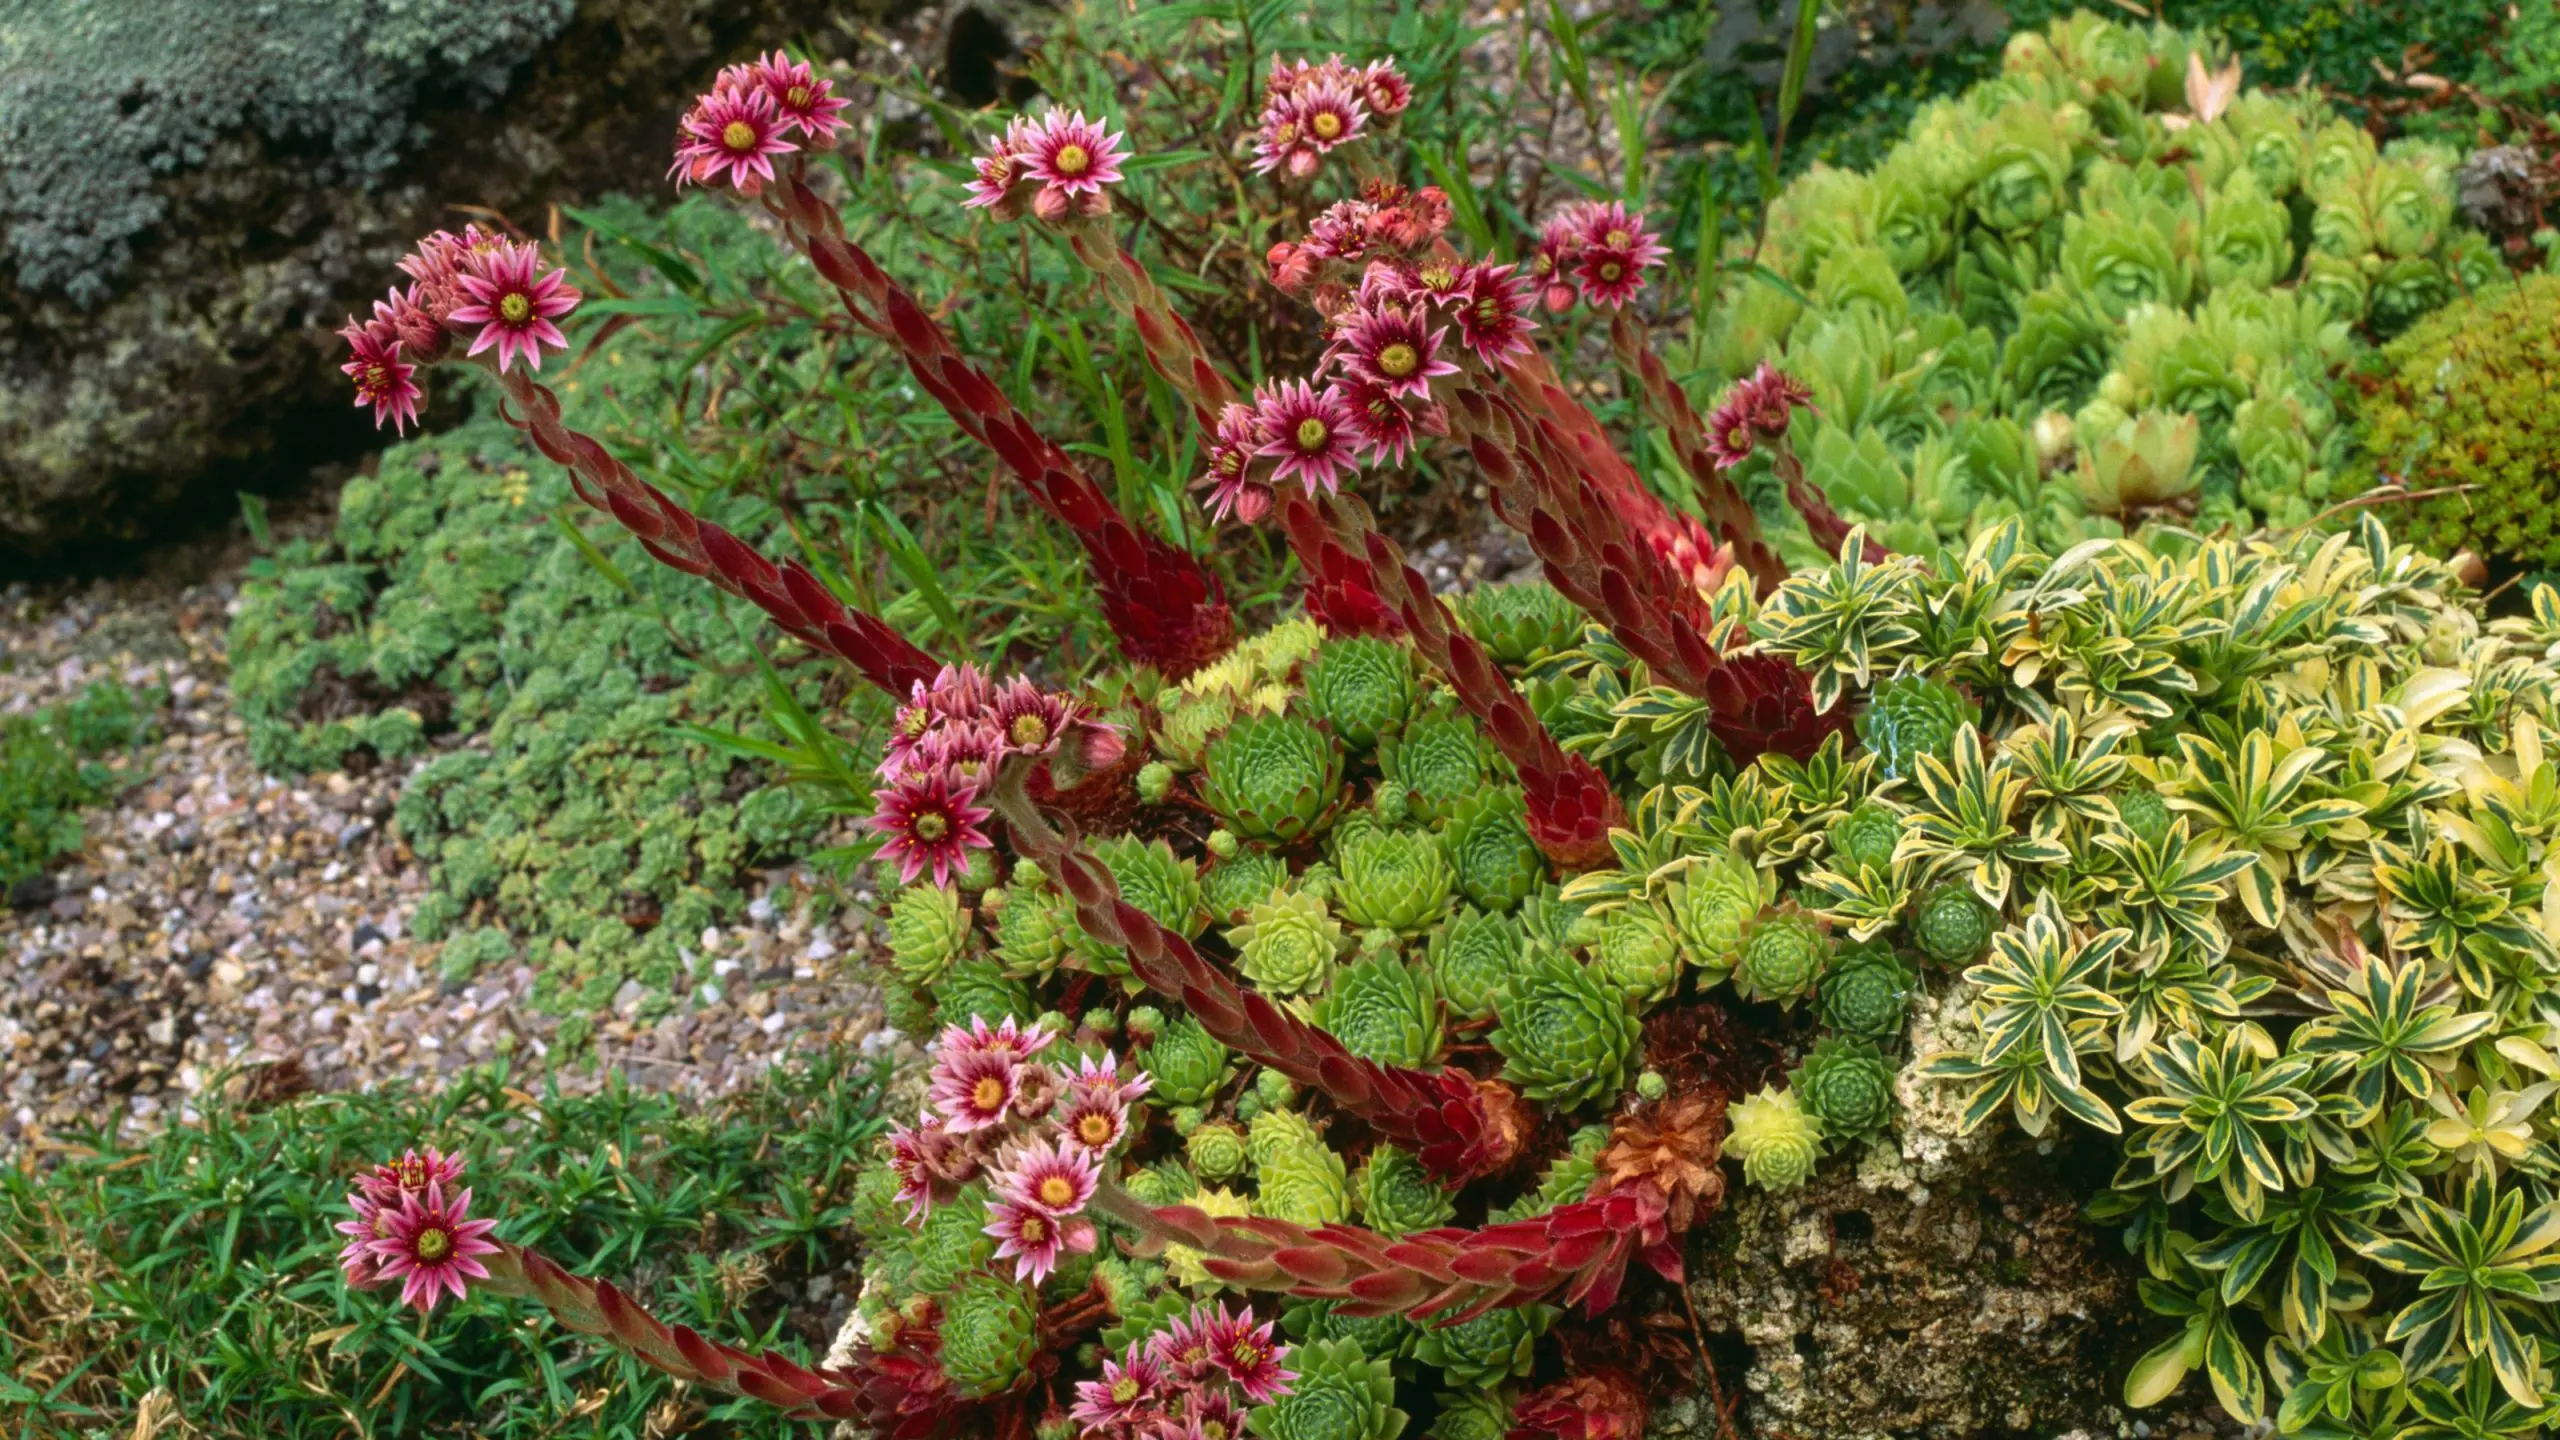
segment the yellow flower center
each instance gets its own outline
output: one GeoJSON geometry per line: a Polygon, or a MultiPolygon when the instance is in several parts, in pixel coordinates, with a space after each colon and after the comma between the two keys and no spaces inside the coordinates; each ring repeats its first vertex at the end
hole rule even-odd
{"type": "Polygon", "coordinates": [[[360,382],[360,388],[372,390],[388,389],[390,383],[390,377],[386,365],[375,363],[365,367],[360,382]]]}
{"type": "Polygon", "coordinates": [[[1418,352],[1414,346],[1400,341],[1385,346],[1379,354],[1377,363],[1381,372],[1393,378],[1403,378],[1414,374],[1420,364],[1418,352]]]}
{"type": "Polygon", "coordinates": [[[1328,111],[1320,111],[1309,120],[1310,127],[1318,138],[1329,141],[1337,138],[1343,130],[1343,120],[1338,114],[1328,111]]]}
{"type": "Polygon", "coordinates": [[[949,833],[949,823],[947,817],[936,811],[927,811],[915,817],[911,827],[916,837],[928,842],[940,841],[949,833]]]}
{"type": "Polygon", "coordinates": [[[756,128],[745,120],[733,120],[722,131],[722,144],[731,151],[744,153],[753,150],[756,146],[759,138],[756,128]]]}
{"type": "Polygon", "coordinates": [[[1602,264],[1598,269],[1599,276],[1605,282],[1613,283],[1622,275],[1622,267],[1613,260],[1602,264]]]}
{"type": "Polygon", "coordinates": [[[1043,1205],[1053,1208],[1063,1208],[1075,1200],[1075,1188],[1071,1181],[1062,1176],[1053,1175],[1043,1179],[1038,1186],[1037,1195],[1043,1205]]]}
{"type": "Polygon", "coordinates": [[[980,1111],[992,1110],[1003,1104],[1006,1098],[1005,1087],[1001,1079],[994,1076],[987,1076],[976,1082],[971,1091],[971,1106],[980,1111]]]}
{"type": "Polygon", "coordinates": [[[1113,1125],[1108,1117],[1099,1113],[1092,1113],[1081,1118],[1077,1125],[1078,1139],[1090,1148],[1100,1148],[1112,1138],[1113,1125]]]}
{"type": "Polygon", "coordinates": [[[1124,1375],[1113,1383],[1110,1393],[1113,1403],[1117,1405],[1126,1405],[1132,1403],[1138,1398],[1140,1391],[1139,1382],[1134,1378],[1124,1375]]]}
{"type": "Polygon", "coordinates": [[[1321,449],[1329,437],[1329,428],[1323,420],[1315,417],[1307,417],[1296,426],[1295,440],[1300,450],[1312,453],[1321,449]]]}
{"type": "Polygon", "coordinates": [[[430,1262],[438,1261],[446,1256],[452,1248],[451,1236],[445,1230],[438,1228],[429,1228],[419,1232],[414,1243],[415,1251],[420,1259],[430,1262]]]}
{"type": "Polygon", "coordinates": [[[1015,719],[1008,731],[1012,742],[1018,746],[1033,747],[1044,745],[1049,740],[1049,727],[1041,716],[1034,714],[1025,714],[1015,719]]]}
{"type": "Polygon", "coordinates": [[[519,292],[511,292],[501,298],[497,307],[500,317],[508,324],[521,325],[531,318],[533,311],[533,304],[527,296],[519,292]]]}
{"type": "Polygon", "coordinates": [[[807,85],[795,84],[786,90],[784,98],[786,106],[795,109],[806,108],[811,102],[813,97],[807,85]]]}
{"type": "Polygon", "coordinates": [[[1606,248],[1623,250],[1631,247],[1632,236],[1624,229],[1614,229],[1606,233],[1605,240],[1606,248]]]}
{"type": "Polygon", "coordinates": [[[1085,147],[1070,143],[1060,147],[1054,156],[1053,167],[1059,174],[1070,176],[1080,175],[1088,169],[1092,159],[1085,147]]]}
{"type": "Polygon", "coordinates": [[[1248,1370],[1258,1368],[1263,1361],[1264,1355],[1258,1344],[1249,1340],[1237,1342],[1231,1349],[1236,1368],[1248,1370]]]}
{"type": "Polygon", "coordinates": [[[1048,1233],[1047,1221],[1038,1215],[1025,1215],[1018,1221],[1018,1234],[1024,1242],[1035,1245],[1043,1243],[1048,1233]]]}
{"type": "Polygon", "coordinates": [[[1212,1420],[1202,1422],[1201,1429],[1207,1440],[1229,1440],[1229,1431],[1224,1422],[1212,1420]]]}

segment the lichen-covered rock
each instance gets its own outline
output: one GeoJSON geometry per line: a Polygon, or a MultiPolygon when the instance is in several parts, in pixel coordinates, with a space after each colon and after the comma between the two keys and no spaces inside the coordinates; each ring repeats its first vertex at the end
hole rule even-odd
{"type": "Polygon", "coordinates": [[[216,475],[222,489],[361,453],[373,433],[346,401],[334,328],[377,296],[395,258],[457,205],[483,205],[538,229],[544,205],[612,192],[661,193],[667,145],[683,106],[723,61],[771,36],[842,34],[834,20],[888,8],[872,0],[414,0],[402,5],[292,4],[271,0],[13,0],[0,7],[0,553],[43,554],[139,532],[216,475]]]}
{"type": "MultiPolygon", "coordinates": [[[[2081,1199],[2104,1184],[2108,1162],[2102,1154],[2043,1155],[2012,1135],[1991,1146],[1966,1148],[1952,1165],[1924,1166],[1878,1144],[1860,1165],[1826,1164],[1806,1187],[1783,1194],[1740,1189],[1691,1257],[1692,1297],[1711,1337],[1739,1338],[1749,1353],[1735,1424],[1740,1433],[1845,1440],[1885,1435],[1937,1440],[1984,1435],[2119,1434],[2121,1376],[2157,1330],[2135,1296],[2139,1265],[2078,1213],[2081,1199]]],[[[1686,1398],[1659,1406],[1649,1433],[1656,1440],[1700,1440],[1720,1433],[1711,1407],[1686,1398]]]]}

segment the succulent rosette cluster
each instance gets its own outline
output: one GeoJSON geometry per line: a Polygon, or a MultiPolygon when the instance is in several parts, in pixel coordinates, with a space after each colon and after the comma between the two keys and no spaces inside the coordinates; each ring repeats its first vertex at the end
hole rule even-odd
{"type": "MultiPolygon", "coordinates": [[[[2058,554],[2081,539],[2133,533],[2155,518],[2206,532],[2298,527],[2367,488],[2335,383],[2381,341],[2454,296],[2496,289],[2505,267],[2492,244],[2455,217],[2452,152],[2413,138],[2378,146],[2362,125],[2314,93],[2245,87],[2215,38],[2086,11],[2009,37],[2000,75],[1921,108],[1883,159],[1859,171],[1814,164],[1775,200],[1756,259],[1787,280],[1777,289],[1730,274],[1704,336],[1709,374],[1734,381],[1771,362],[1809,385],[1821,412],[1793,441],[1832,508],[1895,552],[1949,553],[2008,516],[2024,516],[2037,543],[2058,554]]],[[[1833,536],[1775,538],[1797,566],[1837,553],[1833,536]]],[[[1558,263],[1551,298],[1578,274],[1558,263]]]]}
{"type": "MultiPolygon", "coordinates": [[[[1016,123],[974,197],[1050,224],[1095,269],[1197,426],[1212,510],[1277,526],[1302,565],[1304,610],[1242,635],[1194,559],[1132,522],[823,210],[783,150],[755,198],[919,384],[1081,538],[1129,664],[1088,699],[940,661],[622,471],[492,339],[520,423],[590,500],[669,562],[741,594],[895,699],[873,824],[896,876],[878,981],[894,1024],[937,1039],[924,1109],[861,1170],[851,1205],[867,1251],[853,1364],[821,1373],[660,1330],[618,1292],[499,1247],[490,1277],[674,1374],[903,1434],[1350,1437],[1634,1434],[1653,1395],[1697,1382],[1708,1358],[1629,1355],[1625,1334],[1686,1332],[1678,1284],[1718,1256],[1706,1221],[1728,1202],[1782,1209],[1907,1144],[1935,1150],[2002,1117],[2037,1138],[2075,1124],[2118,1137],[2125,1164],[2090,1213],[2126,1225],[2164,1331],[2127,1386],[2146,1405],[2197,1371],[2235,1418],[2354,1435],[2550,1405],[2552,1176],[2560,876],[2560,590],[2494,623],[2456,570],[2363,517],[2343,533],[2045,537],[2048,515],[1987,511],[1916,553],[1859,522],[1857,467],[2072,373],[2041,327],[2163,326],[2206,285],[2235,325],[2299,320],[2303,280],[2256,281],[2243,212],[2202,264],[2183,225],[2088,238],[2194,195],[2155,178],[2190,163],[2294,197],[2358,174],[2368,243],[2434,261],[2426,200],[2347,140],[2283,128],[2249,98],[2174,127],[2158,66],[2186,41],[2077,17],[2012,50],[2007,84],[1923,117],[1921,166],[1841,216],[1792,190],[1772,229],[1773,265],[1827,314],[1788,315],[1704,415],[1647,343],[1640,285],[1666,258],[1632,210],[1577,205],[1519,269],[1459,252],[1444,195],[1367,177],[1269,256],[1326,346],[1314,372],[1245,386],[1222,373],[1092,201],[1122,173],[1118,138],[1074,112],[1016,123]],[[1360,475],[1424,441],[1462,449],[1540,562],[1541,578],[1442,598],[1357,500],[1360,475]],[[1610,350],[1696,506],[1668,507],[1541,350],[1533,314],[1557,298],[1607,313],[1610,350]],[[1773,537],[1740,486],[1767,465],[1803,528],[1773,537]],[[1928,321],[1925,276],[2014,310],[1928,321]],[[1851,352],[1891,371],[1844,380],[1851,352]]],[[[1331,144],[1374,139],[1403,92],[1346,63],[1281,64],[1268,97],[1331,144]]],[[[359,1205],[349,1269],[360,1281],[467,1222],[443,1177],[359,1205]]],[[[2157,415],[2087,462],[2116,495],[2157,495],[2191,437],[2157,415]]],[[[2145,382],[2214,390],[2208,346],[2162,346],[2145,382]]],[[[459,280],[389,322],[448,345],[459,280]]],[[[1279,173],[1326,151],[1266,118],[1279,173]]],[[[479,235],[430,248],[495,285],[479,235]]],[[[2221,393],[2263,401],[2299,346],[2221,393]]],[[[2042,453],[2023,428],[1965,456],[2042,453]]]]}

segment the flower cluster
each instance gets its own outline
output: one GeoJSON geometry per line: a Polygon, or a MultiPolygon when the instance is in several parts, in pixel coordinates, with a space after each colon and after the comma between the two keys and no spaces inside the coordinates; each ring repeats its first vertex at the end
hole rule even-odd
{"type": "Polygon", "coordinates": [[[898,867],[902,885],[930,869],[936,886],[946,886],[992,843],[981,827],[991,812],[975,801],[995,780],[997,767],[1010,755],[1046,762],[1069,785],[1074,775],[1114,763],[1121,743],[1115,730],[1088,719],[1080,702],[1017,677],[999,686],[973,665],[945,666],[932,682],[915,682],[908,703],[898,710],[878,773],[883,781],[868,826],[885,839],[879,854],[898,867]]]}
{"type": "Polygon", "coordinates": [[[431,1311],[446,1294],[462,1299],[470,1282],[490,1277],[479,1257],[496,1254],[500,1246],[486,1238],[496,1221],[469,1218],[470,1188],[458,1188],[464,1166],[461,1158],[429,1147],[422,1153],[414,1149],[360,1177],[347,1200],[355,1218],[337,1223],[336,1231],[349,1237],[338,1258],[349,1285],[362,1290],[399,1281],[403,1303],[431,1311]]]}
{"type": "Polygon", "coordinates": [[[1264,104],[1254,142],[1253,168],[1258,174],[1284,170],[1295,179],[1311,177],[1331,150],[1361,138],[1374,120],[1389,121],[1401,114],[1413,98],[1410,83],[1390,58],[1356,68],[1336,54],[1319,64],[1275,58],[1265,84],[1264,104]]]}
{"type": "Polygon", "coordinates": [[[1730,386],[1708,420],[1707,443],[1717,469],[1731,469],[1750,457],[1756,448],[1785,438],[1794,409],[1812,405],[1811,389],[1764,361],[1753,375],[1730,386]]]}
{"type": "Polygon", "coordinates": [[[1550,312],[1568,311],[1577,299],[1595,307],[1618,309],[1629,303],[1642,288],[1644,271],[1660,266],[1669,254],[1667,247],[1647,229],[1643,219],[1617,201],[1573,203],[1550,218],[1526,266],[1550,312]]]}
{"type": "Polygon", "coordinates": [[[776,50],[751,63],[723,67],[710,91],[699,96],[680,122],[678,143],[669,173],[681,185],[723,183],[748,194],[775,178],[773,158],[800,150],[796,135],[812,149],[828,149],[848,123],[840,115],[850,101],[832,94],[832,81],[817,75],[809,62],[793,60],[776,50]]]}
{"type": "Polygon", "coordinates": [[[1077,112],[1052,111],[1036,120],[1018,116],[975,162],[975,173],[968,185],[967,207],[991,209],[999,218],[1015,218],[1026,211],[1053,223],[1071,216],[1095,216],[1109,213],[1105,186],[1121,182],[1125,137],[1077,112]]]}
{"type": "Polygon", "coordinates": [[[1258,1321],[1250,1307],[1200,1304],[1154,1333],[1129,1341],[1117,1358],[1105,1358],[1100,1379],[1078,1382],[1069,1419],[1079,1425],[1082,1440],[1156,1440],[1160,1437],[1242,1436],[1247,1405],[1268,1405],[1288,1395],[1297,1375],[1283,1367],[1291,1347],[1276,1339],[1271,1321],[1258,1321]]]}
{"type": "Polygon", "coordinates": [[[1448,435],[1449,422],[1434,383],[1470,384],[1463,359],[1493,373],[1528,352],[1532,302],[1528,285],[1512,266],[1459,260],[1438,242],[1448,222],[1448,201],[1437,189],[1413,190],[1381,182],[1317,215],[1305,240],[1280,243],[1269,256],[1276,285],[1307,296],[1330,317],[1329,346],[1311,378],[1265,383],[1249,405],[1231,403],[1220,415],[1202,480],[1214,517],[1257,521],[1270,509],[1273,484],[1295,481],[1309,492],[1334,490],[1362,464],[1402,463],[1419,435],[1448,435]]]}
{"type": "Polygon", "coordinates": [[[1128,1137],[1130,1105],[1147,1093],[1153,1082],[1143,1071],[1124,1080],[1112,1055],[1086,1056],[1072,1072],[1037,1058],[1057,1037],[1041,1027],[1022,1028],[1009,1016],[993,1026],[974,1016],[969,1026],[949,1026],[938,1039],[928,1093],[930,1105],[914,1128],[893,1127],[888,1146],[899,1199],[919,1223],[937,1206],[983,1175],[992,1184],[984,1233],[1000,1241],[995,1258],[1014,1260],[1018,1278],[1035,1283],[1046,1278],[1064,1255],[1091,1253],[1096,1229],[1083,1213],[1094,1197],[1103,1164],[1128,1137]]]}
{"type": "Polygon", "coordinates": [[[468,358],[495,351],[495,366],[502,374],[520,360],[527,369],[539,369],[544,348],[565,349],[567,341],[556,322],[576,307],[581,293],[565,283],[565,270],[542,271],[540,248],[467,225],[461,234],[435,231],[399,264],[413,281],[374,303],[372,316],[360,321],[351,317],[338,334],[349,342],[353,357],[340,368],[355,383],[357,408],[373,408],[376,428],[389,419],[400,434],[415,420],[424,397],[415,370],[447,358],[452,340],[468,335],[468,358]]]}

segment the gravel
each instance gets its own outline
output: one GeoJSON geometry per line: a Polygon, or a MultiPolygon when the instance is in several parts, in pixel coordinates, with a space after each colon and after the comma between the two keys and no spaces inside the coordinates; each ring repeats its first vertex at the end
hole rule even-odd
{"type": "MultiPolygon", "coordinates": [[[[89,816],[86,850],[0,905],[0,1155],[84,1124],[115,1123],[139,1132],[187,1115],[212,1086],[347,1089],[406,1079],[429,1083],[466,1065],[505,1056],[537,1066],[552,1055],[558,1020],[524,1004],[536,972],[521,962],[449,986],[438,978],[437,948],[409,933],[427,869],[395,835],[390,816],[410,765],[287,777],[263,775],[250,760],[243,724],[231,711],[222,646],[244,553],[194,557],[192,581],[154,574],[38,592],[20,584],[0,591],[0,713],[49,705],[104,677],[168,691],[160,738],[130,762],[131,788],[89,816]]],[[[747,911],[693,943],[698,981],[662,1018],[642,1019],[645,995],[632,984],[595,1020],[592,1046],[560,1066],[563,1085],[585,1088],[618,1071],[636,1085],[707,1096],[752,1079],[778,1060],[843,1045],[878,1051],[898,1041],[882,1028],[876,990],[862,979],[873,940],[867,900],[822,920],[815,902],[831,881],[798,866],[746,876],[747,911]]]]}

